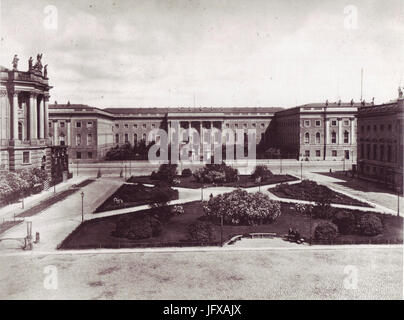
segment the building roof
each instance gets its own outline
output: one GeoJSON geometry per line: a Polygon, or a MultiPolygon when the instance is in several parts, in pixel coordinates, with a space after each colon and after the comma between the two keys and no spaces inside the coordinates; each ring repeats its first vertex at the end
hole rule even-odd
{"type": "Polygon", "coordinates": [[[52,104],[48,106],[51,109],[70,109],[73,111],[97,111],[95,110],[106,112],[112,115],[133,115],[146,114],[150,115],[157,114],[180,113],[188,114],[191,113],[207,113],[211,114],[218,113],[226,114],[233,113],[269,113],[273,114],[278,111],[283,110],[282,108],[270,107],[228,107],[218,108],[220,107],[204,108],[166,107],[144,108],[108,108],[102,109],[82,104],[52,104]]]}
{"type": "Polygon", "coordinates": [[[381,114],[390,113],[394,113],[403,112],[404,110],[404,100],[400,99],[395,101],[383,104],[377,105],[368,106],[360,107],[358,110],[358,116],[376,115],[381,114]]]}
{"type": "Polygon", "coordinates": [[[196,112],[207,113],[274,113],[284,109],[273,107],[210,107],[212,108],[205,107],[201,108],[171,107],[158,107],[154,108],[106,108],[102,110],[115,114],[140,114],[144,113],[149,114],[174,113],[192,113],[196,112]]]}

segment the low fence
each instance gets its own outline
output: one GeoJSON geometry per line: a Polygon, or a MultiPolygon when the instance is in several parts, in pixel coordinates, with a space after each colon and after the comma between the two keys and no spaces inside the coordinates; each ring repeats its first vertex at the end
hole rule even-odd
{"type": "Polygon", "coordinates": [[[66,250],[101,249],[112,249],[145,248],[153,248],[176,247],[195,247],[220,246],[220,242],[195,242],[182,241],[178,242],[153,243],[130,243],[126,242],[110,243],[99,243],[98,245],[90,244],[82,244],[64,245],[63,242],[56,248],[62,250],[66,250]]]}

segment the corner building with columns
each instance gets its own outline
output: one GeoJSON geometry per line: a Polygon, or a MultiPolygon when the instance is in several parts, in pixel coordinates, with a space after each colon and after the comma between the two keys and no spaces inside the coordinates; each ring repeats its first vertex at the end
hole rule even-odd
{"type": "MultiPolygon", "coordinates": [[[[58,175],[62,176],[63,171],[68,171],[68,164],[66,151],[61,148],[53,147],[49,138],[48,123],[48,111],[49,91],[52,87],[49,84],[46,67],[42,73],[42,65],[40,61],[42,55],[38,55],[39,58],[36,65],[32,67],[32,61],[30,58],[30,65],[28,71],[21,71],[17,69],[17,63],[10,69],[0,66],[0,170],[15,171],[27,168],[41,168],[48,171],[52,175],[57,171],[58,175]]],[[[62,177],[58,177],[55,181],[60,181],[62,177]]]]}
{"type": "Polygon", "coordinates": [[[276,138],[275,144],[280,150],[283,158],[293,158],[303,160],[339,160],[343,159],[351,161],[356,161],[357,155],[357,124],[356,115],[358,108],[362,105],[368,105],[365,103],[354,103],[353,101],[346,103],[340,101],[331,103],[327,102],[323,103],[316,103],[308,104],[281,111],[275,114],[276,138]]]}

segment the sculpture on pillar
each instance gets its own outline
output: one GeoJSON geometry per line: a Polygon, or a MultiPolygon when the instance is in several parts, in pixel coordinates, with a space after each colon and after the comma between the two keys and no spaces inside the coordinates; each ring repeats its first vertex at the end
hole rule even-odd
{"type": "Polygon", "coordinates": [[[18,54],[15,54],[13,60],[12,64],[13,68],[13,71],[17,71],[18,67],[18,63],[19,59],[17,55],[18,54]]]}
{"type": "Polygon", "coordinates": [[[32,56],[31,56],[28,61],[29,69],[30,72],[33,68],[33,60],[32,56]]]}

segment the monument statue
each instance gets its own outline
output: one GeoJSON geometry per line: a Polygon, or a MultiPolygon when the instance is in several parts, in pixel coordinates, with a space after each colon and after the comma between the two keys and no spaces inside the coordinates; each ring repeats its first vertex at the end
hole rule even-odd
{"type": "Polygon", "coordinates": [[[33,68],[38,71],[42,72],[42,70],[43,66],[41,61],[42,57],[42,54],[38,54],[37,57],[37,61],[33,68]]]}
{"type": "Polygon", "coordinates": [[[44,67],[44,78],[47,78],[47,68],[48,64],[47,63],[44,67]]]}
{"type": "Polygon", "coordinates": [[[32,56],[31,56],[28,61],[29,66],[29,70],[30,72],[33,68],[33,60],[32,56]]]}
{"type": "Polygon", "coordinates": [[[13,66],[13,71],[17,71],[18,67],[18,63],[19,59],[17,55],[18,54],[15,54],[13,60],[12,64],[13,66]]]}
{"type": "Polygon", "coordinates": [[[399,97],[400,99],[403,98],[403,92],[401,87],[398,88],[399,97]]]}

